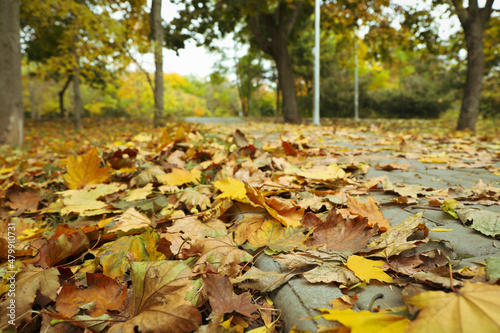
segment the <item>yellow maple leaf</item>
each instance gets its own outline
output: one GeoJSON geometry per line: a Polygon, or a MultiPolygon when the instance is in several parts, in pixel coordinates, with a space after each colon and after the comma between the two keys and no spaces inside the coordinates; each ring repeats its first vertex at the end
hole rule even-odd
{"type": "MultiPolygon", "coordinates": [[[[377,332],[378,333],[402,333],[410,323],[409,319],[403,316],[382,312],[375,313],[368,311],[364,311],[356,312],[350,309],[343,310],[327,309],[321,309],[322,311],[326,311],[327,313],[320,316],[328,320],[334,320],[341,323],[345,326],[351,328],[351,333],[377,332]]],[[[439,332],[440,330],[435,331],[439,332]]]]}
{"type": "Polygon", "coordinates": [[[228,198],[234,200],[243,201],[247,200],[245,184],[240,181],[230,177],[219,181],[214,181],[213,185],[222,192],[215,198],[228,198]]]}
{"type": "Polygon", "coordinates": [[[345,178],[346,174],[345,172],[337,163],[331,163],[327,168],[322,170],[320,169],[311,169],[307,171],[303,171],[297,172],[297,175],[310,179],[324,181],[328,181],[345,178]]]}
{"type": "Polygon", "coordinates": [[[192,182],[198,182],[201,176],[201,171],[196,169],[189,171],[181,169],[173,169],[171,173],[158,175],[156,177],[159,181],[167,185],[172,186],[178,186],[191,183],[192,182]]]}
{"type": "Polygon", "coordinates": [[[385,262],[381,260],[372,260],[356,255],[351,255],[348,259],[346,264],[349,269],[352,270],[359,279],[367,281],[374,279],[378,280],[382,282],[390,283],[394,283],[393,279],[388,275],[380,268],[376,266],[382,266],[385,262]]]}
{"type": "Polygon", "coordinates": [[[500,286],[477,283],[465,282],[464,286],[457,292],[446,293],[442,291],[432,291],[421,293],[405,301],[422,308],[417,317],[408,328],[407,332],[479,332],[484,333],[500,331],[500,286]]]}
{"type": "Polygon", "coordinates": [[[97,149],[93,148],[86,153],[82,155],[75,157],[71,155],[68,157],[67,168],[67,174],[63,176],[67,183],[68,188],[73,189],[81,189],[87,185],[100,184],[108,180],[108,171],[111,169],[107,166],[102,168],[99,167],[101,160],[97,153],[97,149]]]}
{"type": "Polygon", "coordinates": [[[146,199],[147,196],[152,193],[153,185],[150,183],[145,186],[141,188],[135,189],[130,191],[125,199],[127,202],[139,200],[146,199]]]}

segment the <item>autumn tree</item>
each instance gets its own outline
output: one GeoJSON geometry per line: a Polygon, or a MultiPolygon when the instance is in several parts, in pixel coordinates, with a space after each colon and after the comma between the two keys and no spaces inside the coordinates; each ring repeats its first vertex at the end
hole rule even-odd
{"type": "Polygon", "coordinates": [[[303,1],[267,1],[263,0],[253,1],[230,1],[193,0],[177,2],[185,4],[185,9],[180,13],[180,17],[170,24],[178,30],[187,29],[191,32],[191,37],[196,38],[202,35],[201,42],[210,47],[213,41],[223,37],[236,30],[248,32],[261,49],[272,57],[277,66],[279,82],[283,96],[283,116],[285,122],[294,123],[301,123],[301,118],[297,102],[295,82],[292,64],[292,60],[288,51],[288,43],[292,34],[300,31],[295,25],[306,21],[298,19],[301,14],[307,16],[306,9],[312,12],[312,6],[303,1]]]}
{"type": "Polygon", "coordinates": [[[23,109],[22,90],[21,67],[20,26],[20,0],[2,0],[0,3],[0,106],[0,145],[5,144],[9,144],[13,146],[21,146],[23,143],[23,109]]]}

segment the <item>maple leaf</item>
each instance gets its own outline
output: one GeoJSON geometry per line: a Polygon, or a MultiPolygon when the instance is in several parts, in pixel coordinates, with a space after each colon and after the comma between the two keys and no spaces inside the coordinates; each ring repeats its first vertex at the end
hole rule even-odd
{"type": "Polygon", "coordinates": [[[133,294],[129,311],[132,318],[126,322],[117,324],[111,327],[108,333],[132,332],[137,331],[146,333],[163,332],[179,333],[192,331],[201,325],[202,318],[201,314],[194,304],[197,300],[196,293],[201,285],[201,280],[191,280],[191,269],[182,261],[158,261],[154,262],[131,262],[131,275],[133,294]]]}
{"type": "Polygon", "coordinates": [[[372,279],[378,280],[382,282],[390,283],[394,283],[393,279],[385,273],[383,269],[376,266],[381,266],[385,264],[385,262],[381,260],[377,261],[364,258],[364,257],[353,255],[348,258],[346,264],[348,268],[354,272],[357,277],[364,281],[368,282],[372,279]]]}
{"type": "Polygon", "coordinates": [[[80,230],[76,230],[76,232],[69,236],[65,234],[55,234],[52,238],[45,240],[40,248],[38,257],[30,261],[32,263],[40,266],[44,268],[50,267],[62,262],[66,259],[75,256],[77,256],[87,250],[90,246],[88,237],[80,230]]]}
{"type": "Polygon", "coordinates": [[[352,333],[376,332],[379,333],[403,333],[410,323],[410,320],[406,317],[389,313],[383,312],[374,313],[369,311],[364,311],[356,312],[350,309],[341,310],[333,309],[319,309],[326,312],[328,312],[317,317],[322,317],[328,320],[335,320],[350,328],[352,333]]]}
{"type": "Polygon", "coordinates": [[[286,227],[300,227],[301,225],[300,221],[304,213],[304,210],[293,205],[287,204],[283,204],[283,201],[278,199],[267,199],[261,192],[254,188],[249,185],[245,184],[246,191],[248,200],[255,206],[259,206],[265,208],[267,212],[286,227]],[[274,205],[275,207],[270,206],[274,205]]]}
{"type": "Polygon", "coordinates": [[[156,245],[159,235],[151,229],[147,229],[143,234],[134,236],[127,236],[118,238],[116,241],[104,244],[99,250],[96,256],[98,257],[103,268],[103,273],[112,278],[123,279],[125,273],[130,267],[129,257],[133,257],[136,261],[149,260],[160,260],[165,258],[164,255],[156,250],[156,245]]]}
{"type": "Polygon", "coordinates": [[[74,280],[64,285],[57,298],[55,307],[59,314],[70,318],[78,313],[80,307],[90,302],[94,302],[95,307],[86,313],[92,317],[98,317],[104,314],[109,310],[121,311],[124,306],[125,301],[127,297],[127,289],[125,285],[121,285],[115,280],[100,273],[96,274],[86,273],[87,284],[86,288],[80,288],[76,286],[74,280]]]}
{"type": "Polygon", "coordinates": [[[183,252],[184,255],[189,256],[200,256],[196,262],[196,266],[206,263],[212,263],[222,273],[231,277],[236,275],[240,269],[239,264],[242,262],[246,262],[252,260],[252,255],[251,255],[245,251],[241,250],[235,245],[230,235],[215,239],[204,239],[196,240],[189,250],[183,252]]]}
{"type": "Polygon", "coordinates": [[[347,206],[348,206],[347,211],[353,214],[368,218],[368,226],[373,227],[376,223],[381,231],[385,231],[391,228],[389,220],[384,218],[382,213],[377,206],[373,198],[369,197],[364,204],[355,199],[349,196],[347,206]]]}
{"type": "MultiPolygon", "coordinates": [[[[307,240],[306,245],[310,246],[317,245],[323,245],[330,250],[347,250],[353,252],[364,247],[368,242],[370,238],[377,234],[379,228],[367,229],[367,219],[363,217],[358,216],[354,218],[350,218],[344,219],[340,213],[336,210],[332,210],[327,217],[326,221],[322,222],[319,218],[314,222],[308,222],[308,227],[314,227],[314,231],[311,237],[307,240]]],[[[312,212],[309,216],[308,221],[314,220],[312,212]]]]}
{"type": "Polygon", "coordinates": [[[152,193],[153,186],[154,185],[150,183],[145,186],[141,188],[135,189],[130,191],[125,199],[125,200],[129,202],[132,201],[145,199],[148,195],[152,193]]]}
{"type": "Polygon", "coordinates": [[[218,238],[227,235],[227,231],[226,226],[222,221],[215,219],[203,223],[195,217],[191,216],[186,216],[188,217],[177,220],[172,226],[167,228],[168,233],[174,233],[181,232],[188,237],[192,239],[198,239],[208,237],[218,238]]]}
{"type": "MultiPolygon", "coordinates": [[[[59,279],[60,274],[57,268],[52,268],[44,269],[36,267],[28,263],[23,270],[15,276],[15,311],[19,314],[24,314],[23,316],[19,315],[16,319],[16,327],[21,327],[26,323],[30,321],[32,317],[31,315],[32,309],[35,304],[39,306],[45,306],[52,301],[56,301],[57,292],[60,286],[59,279]]],[[[7,315],[10,311],[8,307],[12,298],[8,297],[0,303],[0,314],[2,321],[0,324],[0,331],[14,328],[4,319],[9,318],[7,315]]]]}
{"type": "Polygon", "coordinates": [[[107,166],[102,168],[99,167],[101,160],[98,155],[95,147],[82,155],[75,157],[71,155],[68,158],[67,169],[67,173],[64,177],[70,189],[83,189],[86,185],[99,184],[108,180],[108,171],[111,169],[107,166]]]}
{"type": "Polygon", "coordinates": [[[498,315],[500,312],[500,286],[477,283],[465,282],[464,286],[454,294],[454,292],[446,293],[442,291],[432,291],[424,292],[406,300],[407,303],[414,305],[422,308],[417,317],[408,328],[407,332],[463,332],[496,332],[500,331],[500,318],[498,315]]]}
{"type": "Polygon", "coordinates": [[[304,242],[308,236],[303,233],[307,230],[304,228],[294,228],[290,227],[286,228],[282,226],[282,224],[275,220],[267,219],[257,228],[249,226],[247,229],[247,235],[248,243],[254,248],[266,247],[271,251],[267,251],[268,254],[275,254],[281,252],[290,252],[297,248],[304,248],[304,242]]]}
{"type": "Polygon", "coordinates": [[[220,190],[222,193],[217,196],[216,199],[223,198],[228,198],[234,200],[246,202],[247,198],[246,193],[246,189],[244,183],[240,182],[240,181],[230,177],[222,180],[213,182],[213,186],[220,190]]]}
{"type": "Polygon", "coordinates": [[[391,256],[396,255],[406,250],[416,247],[416,243],[428,242],[428,239],[409,241],[406,239],[417,230],[421,230],[426,228],[425,224],[421,223],[421,219],[423,212],[410,216],[399,223],[393,228],[385,232],[368,245],[367,246],[370,250],[369,256],[381,256],[387,258],[391,256]]]}
{"type": "Polygon", "coordinates": [[[8,199],[7,204],[10,208],[16,210],[16,212],[9,215],[14,216],[18,216],[22,214],[25,210],[31,211],[35,211],[38,209],[38,205],[41,198],[39,191],[33,188],[29,187],[22,187],[18,185],[14,184],[7,189],[5,196],[6,199],[8,199]]]}
{"type": "Polygon", "coordinates": [[[123,235],[137,232],[150,226],[151,226],[151,220],[145,215],[136,210],[135,208],[131,207],[124,212],[121,216],[114,218],[114,223],[105,225],[105,233],[116,233],[120,235],[123,235]]]}
{"type": "Polygon", "coordinates": [[[178,201],[184,203],[189,211],[198,206],[202,211],[206,210],[210,206],[211,202],[209,197],[203,193],[196,190],[190,189],[186,189],[179,195],[178,201]]]}
{"type": "Polygon", "coordinates": [[[209,318],[221,316],[227,313],[237,312],[245,316],[250,317],[252,313],[258,310],[258,306],[252,303],[252,297],[250,293],[246,292],[239,295],[236,295],[233,290],[233,286],[228,277],[215,274],[208,274],[203,278],[203,282],[206,288],[209,301],[212,308],[212,312],[209,318]]]}
{"type": "Polygon", "coordinates": [[[61,210],[61,215],[67,215],[71,213],[77,213],[81,215],[87,214],[90,215],[96,215],[101,213],[105,213],[101,210],[109,205],[97,199],[120,191],[127,187],[123,184],[114,183],[110,184],[102,184],[89,186],[79,190],[69,190],[57,193],[63,196],[62,201],[64,206],[61,210]]]}
{"type": "Polygon", "coordinates": [[[262,292],[270,292],[278,288],[289,281],[293,277],[298,273],[280,273],[273,271],[263,271],[254,266],[253,266],[242,275],[232,279],[230,279],[231,283],[238,285],[239,288],[246,289],[251,289],[258,290],[262,292]]]}
{"type": "Polygon", "coordinates": [[[186,184],[188,184],[192,182],[197,183],[201,177],[201,171],[196,169],[189,171],[181,169],[173,169],[171,173],[165,174],[160,174],[156,176],[159,181],[167,185],[172,186],[180,186],[186,184]]]}

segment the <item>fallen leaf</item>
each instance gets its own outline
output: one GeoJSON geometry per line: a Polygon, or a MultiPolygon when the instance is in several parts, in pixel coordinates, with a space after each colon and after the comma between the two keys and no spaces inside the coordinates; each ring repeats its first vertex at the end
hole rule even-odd
{"type": "Polygon", "coordinates": [[[208,297],[212,310],[212,312],[209,318],[217,317],[234,312],[236,312],[248,317],[258,310],[258,306],[252,302],[252,297],[250,293],[246,292],[239,295],[236,295],[233,290],[233,286],[228,277],[215,274],[208,274],[203,278],[203,282],[206,288],[208,297]]]}
{"type": "Polygon", "coordinates": [[[495,281],[499,279],[500,279],[500,257],[490,257],[486,258],[486,278],[490,281],[495,281]]]}
{"type": "Polygon", "coordinates": [[[494,237],[500,234],[500,213],[487,210],[470,207],[464,208],[456,208],[454,211],[465,226],[469,226],[485,235],[494,237]]]}
{"type": "Polygon", "coordinates": [[[349,197],[347,205],[348,207],[347,209],[350,213],[364,217],[368,218],[368,226],[373,228],[376,224],[382,232],[390,229],[391,227],[388,219],[384,218],[383,213],[379,209],[376,204],[373,198],[369,197],[364,204],[352,197],[349,197]]]}
{"type": "Polygon", "coordinates": [[[456,292],[430,291],[419,294],[405,301],[408,303],[422,308],[415,320],[411,323],[406,332],[486,332],[496,332],[500,331],[500,318],[497,313],[500,313],[500,286],[477,283],[465,282],[464,286],[456,292]]]}
{"type": "Polygon", "coordinates": [[[17,211],[13,214],[9,214],[12,216],[17,216],[21,215],[25,211],[36,211],[41,198],[39,191],[33,188],[26,186],[22,187],[17,185],[13,185],[8,188],[4,197],[9,200],[5,203],[12,209],[17,211]]]}
{"type": "Polygon", "coordinates": [[[271,219],[267,219],[263,223],[257,230],[251,227],[247,228],[247,235],[248,243],[255,249],[263,247],[267,247],[273,255],[280,252],[289,252],[299,248],[304,248],[304,242],[308,236],[304,234],[306,228],[294,228],[290,227],[286,228],[282,226],[282,224],[275,220],[271,219]]]}
{"type": "Polygon", "coordinates": [[[227,198],[231,199],[245,202],[247,200],[246,191],[244,183],[240,182],[240,181],[230,177],[222,180],[213,182],[213,186],[220,190],[222,193],[217,196],[216,199],[223,198],[227,198]]]}
{"type": "Polygon", "coordinates": [[[410,323],[409,319],[403,316],[384,312],[372,313],[374,312],[364,311],[356,312],[350,309],[343,310],[327,309],[319,309],[326,312],[328,312],[318,317],[322,317],[328,320],[335,320],[350,328],[352,333],[376,332],[379,333],[393,333],[406,332],[405,330],[410,323]]]}
{"type": "Polygon", "coordinates": [[[366,246],[371,237],[377,234],[378,230],[378,226],[372,229],[367,229],[367,225],[368,223],[366,218],[359,216],[352,218],[349,217],[344,219],[341,214],[334,209],[329,214],[325,222],[318,221],[310,226],[315,227],[313,234],[306,240],[306,245],[310,246],[319,245],[323,245],[330,250],[347,250],[353,252],[366,246]]]}
{"type": "Polygon", "coordinates": [[[397,161],[394,162],[381,165],[377,163],[375,166],[377,168],[388,171],[397,170],[401,170],[406,171],[411,165],[410,163],[406,163],[400,164],[399,165],[397,161]]]}
{"type": "Polygon", "coordinates": [[[396,255],[406,250],[416,247],[418,243],[424,243],[428,241],[428,239],[407,241],[408,237],[418,230],[425,229],[425,224],[421,223],[423,212],[410,216],[391,229],[382,234],[367,246],[370,250],[369,256],[380,256],[386,258],[396,255]]]}
{"type": "MultiPolygon", "coordinates": [[[[43,269],[27,264],[23,271],[15,276],[15,312],[17,315],[15,319],[16,327],[21,327],[32,319],[32,310],[33,306],[45,306],[49,303],[56,300],[57,292],[60,286],[59,279],[60,274],[57,268],[53,268],[43,269]]],[[[11,319],[8,315],[11,311],[7,308],[10,304],[11,297],[7,297],[4,301],[0,303],[0,314],[2,321],[0,324],[0,329],[12,329],[13,327],[8,323],[7,318],[11,319]]]]}
{"type": "Polygon", "coordinates": [[[118,233],[121,235],[127,234],[139,231],[148,227],[151,226],[151,222],[149,218],[132,207],[126,210],[122,215],[115,218],[114,220],[115,224],[107,224],[105,227],[105,233],[118,233]]]}
{"type": "Polygon", "coordinates": [[[201,171],[194,169],[190,171],[185,170],[181,169],[173,169],[171,173],[166,174],[162,174],[156,175],[157,180],[165,184],[171,186],[179,186],[193,182],[193,183],[197,183],[201,177],[201,171]]]}
{"type": "Polygon", "coordinates": [[[100,273],[96,274],[91,274],[87,273],[87,284],[86,288],[79,288],[75,286],[74,280],[64,285],[57,298],[55,308],[59,314],[70,318],[78,313],[80,307],[90,302],[94,302],[95,307],[91,310],[86,313],[92,317],[98,317],[110,311],[121,311],[123,307],[127,296],[126,285],[119,284],[117,281],[100,273]]]}
{"type": "Polygon", "coordinates": [[[231,283],[238,285],[239,288],[244,289],[249,289],[258,290],[262,292],[271,292],[289,281],[293,277],[297,274],[295,273],[280,273],[273,271],[263,271],[254,266],[252,266],[249,270],[242,275],[232,279],[230,279],[231,283]]]}
{"type": "Polygon", "coordinates": [[[125,200],[129,202],[144,199],[149,195],[152,193],[153,186],[154,185],[150,183],[145,186],[141,188],[135,189],[130,191],[127,196],[125,200]]]}
{"type": "Polygon", "coordinates": [[[310,169],[306,171],[302,171],[296,172],[297,175],[308,179],[320,181],[331,181],[339,179],[343,179],[346,175],[345,171],[336,163],[332,163],[325,169],[310,169]]]}
{"type": "Polygon", "coordinates": [[[390,283],[394,283],[394,280],[390,276],[385,273],[383,269],[376,266],[381,266],[385,264],[385,262],[381,260],[377,261],[372,260],[356,255],[351,255],[347,260],[346,266],[355,273],[356,276],[363,281],[369,282],[372,278],[378,280],[382,282],[390,283]]]}
{"type": "Polygon", "coordinates": [[[70,189],[82,189],[87,185],[100,184],[108,180],[108,171],[111,169],[107,166],[102,168],[99,167],[101,160],[97,153],[96,148],[93,148],[84,154],[76,157],[70,155],[68,158],[67,169],[67,173],[64,177],[70,189]]]}

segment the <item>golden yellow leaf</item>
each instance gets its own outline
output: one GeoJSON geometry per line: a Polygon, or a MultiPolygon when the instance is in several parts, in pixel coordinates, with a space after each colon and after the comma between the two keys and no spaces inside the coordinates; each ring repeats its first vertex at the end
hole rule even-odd
{"type": "MultiPolygon", "coordinates": [[[[335,320],[350,328],[351,328],[351,333],[364,333],[368,332],[385,333],[402,333],[410,323],[409,319],[403,316],[381,312],[375,313],[368,311],[364,311],[356,312],[350,309],[342,310],[322,309],[320,310],[329,312],[320,316],[328,320],[335,320]]],[[[440,329],[433,332],[442,332],[440,329]]]]}
{"type": "Polygon", "coordinates": [[[277,221],[268,219],[256,230],[251,228],[247,228],[248,232],[247,237],[249,243],[252,247],[257,248],[267,246],[272,253],[283,252],[290,252],[297,248],[304,248],[304,242],[308,236],[304,234],[305,228],[294,228],[290,227],[286,228],[282,226],[282,224],[277,221]]]}
{"type": "Polygon", "coordinates": [[[64,177],[69,189],[81,189],[87,185],[104,183],[108,178],[108,171],[111,169],[107,166],[102,168],[99,167],[101,160],[97,153],[97,149],[93,148],[85,154],[75,157],[71,155],[68,158],[67,169],[67,173],[64,177]]]}
{"type": "Polygon", "coordinates": [[[243,201],[247,200],[245,184],[240,181],[230,177],[219,181],[216,181],[212,184],[223,193],[219,194],[216,198],[228,198],[234,200],[243,201]]]}
{"type": "Polygon", "coordinates": [[[367,281],[374,279],[378,280],[382,282],[390,283],[394,283],[393,279],[388,275],[381,268],[377,267],[385,264],[385,262],[381,260],[371,260],[357,255],[353,255],[348,258],[346,265],[351,270],[352,270],[359,279],[367,281]]]}
{"type": "Polygon", "coordinates": [[[307,171],[303,171],[297,172],[297,175],[302,176],[302,177],[315,180],[328,181],[345,178],[346,174],[345,172],[337,163],[332,163],[325,169],[311,169],[307,171]]]}
{"type": "Polygon", "coordinates": [[[500,332],[500,286],[477,283],[465,282],[464,286],[457,292],[446,293],[442,291],[430,291],[419,294],[405,301],[411,304],[422,308],[418,316],[411,324],[408,328],[407,332],[477,332],[485,333],[494,332],[500,332]]]}
{"type": "Polygon", "coordinates": [[[194,169],[190,171],[185,170],[181,169],[173,169],[171,173],[167,174],[157,175],[156,178],[161,182],[167,185],[172,186],[178,186],[191,183],[192,182],[198,182],[201,176],[201,171],[194,169]]]}
{"type": "Polygon", "coordinates": [[[145,199],[148,195],[152,193],[153,186],[154,185],[150,183],[145,186],[141,188],[135,189],[130,191],[125,200],[129,202],[132,201],[145,199]]]}

